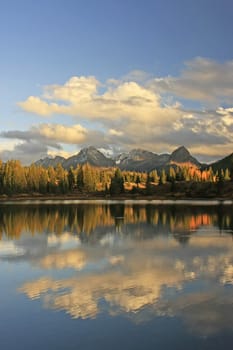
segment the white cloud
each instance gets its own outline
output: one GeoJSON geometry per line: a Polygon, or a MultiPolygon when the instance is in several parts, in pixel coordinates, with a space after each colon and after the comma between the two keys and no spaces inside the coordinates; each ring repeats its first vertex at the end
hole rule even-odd
{"type": "Polygon", "coordinates": [[[17,159],[21,160],[23,164],[29,164],[37,160],[48,156],[59,155],[68,157],[77,152],[78,151],[68,152],[62,149],[62,144],[75,145],[75,146],[81,144],[86,141],[89,132],[81,125],[77,124],[70,126],[59,124],[48,124],[44,123],[36,126],[32,126],[29,130],[23,131],[19,131],[17,130],[2,132],[1,137],[15,140],[12,143],[8,141],[0,147],[0,159],[6,160],[11,159],[17,159]]]}
{"type": "Polygon", "coordinates": [[[38,127],[34,128],[35,132],[37,132],[41,135],[48,139],[69,144],[78,144],[84,141],[86,137],[87,131],[83,126],[79,125],[75,125],[69,126],[58,124],[42,124],[38,127]]]}
{"type": "Polygon", "coordinates": [[[47,152],[52,152],[51,148],[60,149],[60,153],[67,150],[62,148],[64,144],[84,146],[93,145],[99,148],[119,148],[125,151],[139,146],[158,153],[173,151],[175,147],[184,144],[195,155],[206,157],[221,157],[231,152],[233,144],[233,109],[231,105],[224,108],[219,104],[225,101],[231,103],[233,99],[233,61],[219,63],[209,59],[199,57],[187,62],[184,69],[179,76],[174,77],[170,76],[151,79],[147,73],[140,71],[134,71],[119,79],[109,79],[104,83],[100,82],[93,76],[72,77],[62,85],[55,84],[44,87],[41,96],[31,96],[18,104],[24,111],[44,117],[52,116],[61,118],[72,117],[74,125],[68,125],[57,123],[52,123],[35,125],[25,132],[11,131],[2,133],[2,137],[12,138],[27,142],[28,140],[41,142],[48,146],[47,152]],[[176,99],[181,98],[183,104],[187,100],[197,100],[205,104],[205,109],[194,110],[186,109],[176,99]]]}
{"type": "Polygon", "coordinates": [[[110,129],[109,132],[110,135],[117,136],[122,136],[124,134],[123,131],[119,131],[114,129],[110,129]]]}
{"type": "Polygon", "coordinates": [[[201,101],[204,103],[218,103],[227,102],[232,103],[233,91],[233,60],[222,63],[219,63],[213,60],[206,58],[198,57],[190,61],[186,62],[185,67],[180,76],[174,77],[171,76],[156,78],[150,81],[148,85],[152,90],[158,93],[168,93],[186,99],[201,101]]]}
{"type": "Polygon", "coordinates": [[[145,122],[152,122],[158,125],[163,124],[167,124],[179,116],[178,108],[171,106],[161,107],[160,96],[141,85],[133,81],[129,82],[121,82],[115,87],[108,85],[104,93],[98,93],[97,88],[102,84],[92,77],[73,77],[63,85],[52,85],[45,88],[45,92],[42,97],[36,97],[30,96],[26,101],[18,103],[25,111],[44,116],[56,114],[61,114],[84,118],[91,120],[104,121],[104,123],[111,124],[115,119],[118,123],[120,118],[125,118],[132,121],[145,122]]]}
{"type": "Polygon", "coordinates": [[[59,107],[57,104],[53,103],[51,103],[48,107],[48,103],[44,101],[39,98],[34,96],[29,96],[26,102],[20,102],[19,105],[22,109],[26,111],[26,112],[33,113],[43,116],[48,116],[54,113],[59,113],[59,107]]]}
{"type": "Polygon", "coordinates": [[[61,100],[71,102],[82,101],[86,101],[93,96],[95,96],[97,92],[97,88],[100,84],[96,78],[92,76],[86,77],[83,76],[79,77],[74,76],[69,79],[63,86],[57,85],[52,85],[45,87],[45,91],[44,98],[50,99],[61,100]]]}
{"type": "Polygon", "coordinates": [[[14,147],[18,144],[18,140],[17,139],[15,140],[10,140],[12,141],[6,140],[8,141],[1,139],[0,148],[0,153],[5,150],[8,149],[6,150],[10,151],[14,150],[14,147]]]}
{"type": "Polygon", "coordinates": [[[62,156],[60,157],[68,158],[76,154],[77,152],[77,150],[68,152],[70,151],[60,150],[55,150],[49,149],[47,153],[49,157],[54,158],[57,156],[62,156]]]}

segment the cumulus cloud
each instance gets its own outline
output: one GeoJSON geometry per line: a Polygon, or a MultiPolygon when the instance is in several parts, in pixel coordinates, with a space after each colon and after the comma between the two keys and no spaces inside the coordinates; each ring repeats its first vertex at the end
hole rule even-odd
{"type": "Polygon", "coordinates": [[[45,123],[33,126],[28,131],[7,131],[1,134],[1,137],[17,139],[26,143],[30,141],[42,143],[48,147],[47,153],[51,153],[51,147],[65,152],[64,144],[75,145],[80,148],[90,144],[99,148],[106,148],[126,150],[140,146],[142,148],[159,153],[172,151],[183,143],[196,156],[200,157],[200,161],[220,158],[229,153],[233,146],[233,109],[231,105],[233,94],[233,61],[219,63],[209,59],[198,57],[186,63],[184,68],[179,76],[157,77],[153,78],[147,73],[140,71],[134,71],[119,79],[109,79],[105,82],[101,82],[93,76],[74,76],[62,85],[55,84],[44,87],[41,96],[30,96],[24,101],[18,102],[21,109],[27,112],[46,118],[50,116],[62,118],[73,117],[73,125],[66,125],[58,123],[45,123]],[[199,101],[203,105],[202,109],[192,110],[184,106],[187,100],[199,101]],[[220,104],[225,102],[230,105],[224,106],[220,104]]]}
{"type": "Polygon", "coordinates": [[[121,136],[124,134],[123,131],[119,131],[114,129],[110,129],[109,132],[110,135],[121,136]]]}
{"type": "Polygon", "coordinates": [[[198,57],[190,61],[186,62],[185,67],[180,76],[174,77],[170,76],[158,78],[154,78],[148,85],[155,91],[158,93],[168,93],[186,99],[201,101],[205,103],[215,102],[216,103],[220,103],[227,102],[232,103],[233,89],[233,60],[222,63],[219,63],[213,60],[206,58],[198,57]]]}
{"type": "Polygon", "coordinates": [[[48,124],[44,123],[36,126],[31,127],[31,129],[27,131],[16,131],[18,130],[2,132],[0,136],[7,138],[19,139],[26,141],[33,140],[46,141],[46,144],[54,146],[55,142],[71,144],[78,144],[84,141],[87,133],[87,130],[81,125],[77,124],[70,126],[59,124],[48,124]]]}
{"type": "Polygon", "coordinates": [[[7,150],[3,148],[0,152],[1,159],[5,160],[13,158],[16,159],[20,159],[24,164],[28,164],[34,161],[47,156],[58,155],[58,154],[70,156],[70,153],[63,151],[61,144],[65,143],[66,144],[77,145],[86,141],[87,137],[87,129],[78,124],[70,126],[59,124],[48,124],[44,123],[36,126],[32,126],[29,130],[23,131],[15,130],[2,132],[0,136],[9,139],[19,140],[12,148],[7,150]]]}
{"type": "Polygon", "coordinates": [[[179,110],[173,106],[162,107],[159,95],[139,84],[134,81],[119,81],[116,86],[109,85],[105,86],[105,91],[102,93],[96,88],[102,84],[92,77],[73,77],[63,85],[55,85],[47,86],[42,97],[35,97],[31,96],[25,101],[18,103],[23,110],[43,116],[47,115],[60,114],[83,118],[93,121],[100,121],[111,128],[115,121],[116,126],[123,123],[122,118],[126,121],[143,122],[152,122],[157,125],[162,125],[170,123],[179,116],[179,110]]]}
{"type": "MultiPolygon", "coordinates": [[[[27,140],[29,141],[19,142],[15,144],[13,149],[11,150],[7,149],[3,149],[0,153],[0,158],[4,161],[6,161],[10,159],[18,159],[24,164],[29,164],[34,161],[43,158],[47,156],[49,148],[48,145],[42,143],[37,141],[38,140],[31,141],[33,140],[27,140]]],[[[52,146],[58,148],[59,150],[60,146],[55,144],[52,146]]]]}
{"type": "Polygon", "coordinates": [[[78,144],[84,141],[86,137],[87,131],[85,128],[80,125],[76,125],[68,126],[56,124],[41,124],[39,128],[34,128],[35,132],[49,140],[52,140],[68,144],[78,144]]]}

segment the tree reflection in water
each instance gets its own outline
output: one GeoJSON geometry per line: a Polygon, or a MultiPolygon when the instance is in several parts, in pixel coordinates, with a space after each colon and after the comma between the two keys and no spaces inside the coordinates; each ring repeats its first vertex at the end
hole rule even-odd
{"type": "Polygon", "coordinates": [[[136,225],[145,224],[153,228],[152,232],[155,233],[173,234],[182,244],[188,241],[189,235],[200,227],[213,226],[219,229],[219,231],[226,230],[233,232],[233,213],[232,208],[221,206],[216,207],[174,206],[136,205],[126,205],[122,204],[112,205],[103,205],[84,204],[82,205],[55,205],[47,206],[43,205],[39,206],[34,205],[28,206],[1,206],[0,215],[0,236],[5,235],[9,238],[15,239],[20,238],[21,234],[25,232],[33,234],[46,232],[54,232],[59,235],[67,230],[72,233],[87,236],[95,232],[98,228],[111,227],[116,227],[119,231],[121,225],[136,225]]]}

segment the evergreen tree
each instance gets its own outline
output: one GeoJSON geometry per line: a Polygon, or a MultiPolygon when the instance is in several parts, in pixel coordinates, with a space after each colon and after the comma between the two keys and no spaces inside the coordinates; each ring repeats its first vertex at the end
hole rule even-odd
{"type": "Polygon", "coordinates": [[[75,174],[73,168],[74,167],[70,167],[69,171],[68,172],[68,185],[69,191],[73,191],[75,187],[76,183],[75,174]]]}
{"type": "Polygon", "coordinates": [[[124,193],[124,180],[121,172],[119,168],[118,167],[115,171],[115,173],[111,180],[110,187],[110,194],[113,195],[124,193]]]}
{"type": "Polygon", "coordinates": [[[1,160],[0,161],[0,194],[3,194],[3,164],[1,160]]]}
{"type": "Polygon", "coordinates": [[[96,179],[95,174],[92,168],[89,164],[85,164],[83,167],[83,178],[84,190],[88,192],[92,192],[96,190],[96,179]]]}
{"type": "MultiPolygon", "coordinates": [[[[159,177],[156,169],[152,171],[149,173],[149,174],[151,182],[158,183],[159,181],[159,177]]],[[[147,175],[146,182],[148,177],[147,175]]]]}
{"type": "Polygon", "coordinates": [[[226,168],[224,176],[224,180],[227,181],[229,181],[231,179],[230,172],[228,168],[226,168]]]}
{"type": "Polygon", "coordinates": [[[166,181],[167,177],[164,169],[162,169],[160,176],[159,184],[162,185],[166,183],[166,181]]]}
{"type": "Polygon", "coordinates": [[[170,182],[174,181],[176,178],[176,173],[173,167],[170,167],[167,175],[167,181],[170,182]]]}
{"type": "Polygon", "coordinates": [[[214,181],[214,175],[212,167],[210,167],[209,170],[209,181],[212,182],[214,181]]]}
{"type": "Polygon", "coordinates": [[[27,168],[26,174],[27,186],[27,190],[30,192],[39,192],[39,179],[40,175],[38,169],[38,168],[34,163],[27,168]]]}
{"type": "Polygon", "coordinates": [[[57,189],[58,184],[57,179],[56,171],[55,171],[54,167],[50,166],[47,171],[48,175],[48,180],[47,191],[50,193],[54,193],[58,192],[57,189]]]}
{"type": "Polygon", "coordinates": [[[68,185],[67,174],[63,167],[62,167],[61,163],[57,164],[57,165],[55,169],[57,182],[58,184],[57,188],[59,193],[66,193],[68,189],[68,185]]]}
{"type": "Polygon", "coordinates": [[[77,187],[79,191],[83,191],[84,187],[84,183],[83,168],[80,164],[77,169],[77,187]]]}
{"type": "Polygon", "coordinates": [[[150,174],[148,172],[146,182],[146,193],[147,195],[151,195],[152,193],[152,187],[150,174]]]}
{"type": "Polygon", "coordinates": [[[141,183],[141,179],[140,179],[139,175],[137,175],[135,183],[136,183],[138,189],[139,186],[139,183],[141,183]]]}
{"type": "Polygon", "coordinates": [[[40,171],[39,184],[39,191],[44,194],[47,193],[48,177],[47,171],[44,168],[40,167],[40,171]]]}

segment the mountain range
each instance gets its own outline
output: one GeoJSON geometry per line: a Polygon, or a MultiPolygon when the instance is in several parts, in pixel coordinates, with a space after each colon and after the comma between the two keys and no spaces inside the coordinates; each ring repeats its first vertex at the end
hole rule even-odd
{"type": "Polygon", "coordinates": [[[181,146],[176,149],[170,154],[158,154],[138,148],[118,155],[117,157],[113,158],[107,157],[95,147],[91,146],[81,149],[79,153],[68,158],[57,156],[53,158],[46,157],[35,162],[35,165],[46,167],[52,166],[55,167],[59,162],[66,170],[71,167],[75,168],[80,164],[84,164],[88,163],[93,166],[98,167],[118,167],[122,170],[137,171],[143,171],[147,172],[155,169],[159,170],[163,168],[185,164],[190,166],[194,166],[203,169],[211,167],[216,171],[222,168],[225,169],[233,170],[233,153],[226,157],[218,161],[211,164],[202,164],[194,157],[190,153],[184,146],[181,146]]]}

